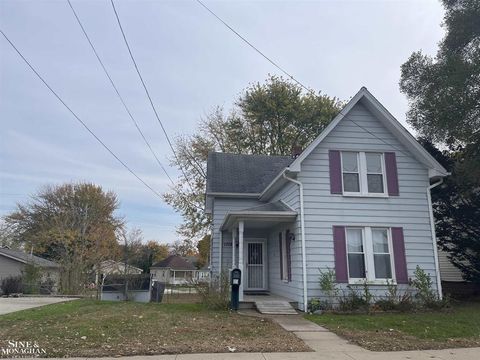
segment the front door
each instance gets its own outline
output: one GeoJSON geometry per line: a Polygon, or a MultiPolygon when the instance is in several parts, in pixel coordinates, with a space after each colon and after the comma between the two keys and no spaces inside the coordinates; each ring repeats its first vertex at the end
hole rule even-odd
{"type": "Polygon", "coordinates": [[[246,241],[245,245],[245,264],[246,274],[244,288],[246,290],[266,290],[266,260],[265,243],[261,241],[246,241]]]}

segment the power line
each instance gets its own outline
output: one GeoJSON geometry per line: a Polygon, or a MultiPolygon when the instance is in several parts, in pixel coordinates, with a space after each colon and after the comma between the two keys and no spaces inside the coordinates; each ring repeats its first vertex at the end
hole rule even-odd
{"type": "Polygon", "coordinates": [[[90,46],[101,66],[110,83],[115,91],[123,106],[138,131],[158,164],[161,168],[172,184],[174,185],[174,182],[161,162],[150,144],[146,138],[132,114],[125,101],[120,93],[111,76],[107,70],[96,49],[86,31],[70,0],[67,0],[68,3],[80,27],[90,46]]]}
{"type": "Polygon", "coordinates": [[[161,127],[162,130],[175,158],[180,169],[186,181],[192,192],[195,192],[193,187],[190,183],[189,178],[181,165],[179,159],[171,141],[161,120],[158,114],[145,82],[142,76],[126,37],[125,33],[118,14],[113,0],[110,0],[118,25],[127,48],[131,59],[147,96],[156,118],[161,127]]]}
{"type": "MultiPolygon", "coordinates": [[[[231,26],[219,16],[214,12],[200,0],[194,0],[198,3],[212,15],[231,31],[238,37],[253,49],[264,58],[301,87],[307,91],[315,94],[314,90],[309,88],[302,83],[289,73],[277,63],[270,58],[266,55],[243,36],[239,33],[231,26]]],[[[397,150],[403,153],[403,151],[388,143],[367,129],[358,124],[354,120],[350,119],[356,126],[362,129],[370,134],[384,143],[393,147],[397,150]]]]}
{"type": "Polygon", "coordinates": [[[13,43],[1,29],[0,30],[1,33],[8,42],[17,53],[28,66],[43,83],[52,93],[64,106],[75,118],[98,142],[127,170],[134,176],[145,186],[161,199],[163,197],[147,183],[139,176],[125,163],[102,141],[88,126],[65,102],[46,81],[23,55],[13,43]]]}
{"type": "Polygon", "coordinates": [[[308,92],[314,93],[314,90],[309,88],[303,84],[292,75],[289,73],[276,62],[269,57],[238,32],[231,26],[202,2],[201,0],[196,0],[199,4],[218,20],[238,37],[255,51],[283,73],[297,84],[308,92]]]}

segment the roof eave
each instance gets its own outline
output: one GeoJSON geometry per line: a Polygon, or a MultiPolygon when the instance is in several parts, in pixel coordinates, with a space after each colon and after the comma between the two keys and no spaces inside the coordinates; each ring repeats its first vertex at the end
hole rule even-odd
{"type": "Polygon", "coordinates": [[[365,97],[366,101],[366,107],[381,119],[388,120],[382,122],[405,145],[425,166],[435,174],[442,174],[442,176],[448,176],[448,171],[422,147],[406,128],[402,126],[388,110],[363,86],[357,93],[321,133],[295,160],[289,167],[289,170],[293,172],[300,172],[302,162],[337,125],[356,104],[365,97]]]}
{"type": "Polygon", "coordinates": [[[239,197],[243,198],[247,197],[252,198],[257,198],[262,194],[260,193],[248,193],[228,192],[208,192],[207,191],[206,196],[221,197],[225,197],[229,198],[234,197],[239,197]]]}
{"type": "Polygon", "coordinates": [[[226,230],[230,228],[235,220],[234,219],[240,220],[244,220],[255,219],[255,220],[262,219],[266,219],[283,221],[294,220],[298,214],[296,211],[235,211],[233,212],[228,212],[225,217],[220,227],[221,230],[226,230]]]}
{"type": "Polygon", "coordinates": [[[27,262],[26,260],[16,257],[10,254],[6,254],[6,253],[0,251],[0,255],[4,256],[13,260],[26,264],[27,262]]]}
{"type": "Polygon", "coordinates": [[[272,195],[273,196],[276,193],[285,181],[284,177],[283,176],[284,173],[289,170],[289,167],[285,167],[287,168],[282,169],[279,173],[262,192],[259,196],[259,200],[262,201],[268,201],[272,195]]]}

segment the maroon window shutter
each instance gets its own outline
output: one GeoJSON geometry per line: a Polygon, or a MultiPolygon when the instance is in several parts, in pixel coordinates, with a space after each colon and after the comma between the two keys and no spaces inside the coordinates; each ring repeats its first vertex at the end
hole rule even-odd
{"type": "Polygon", "coordinates": [[[399,227],[391,228],[392,237],[393,251],[395,267],[396,281],[400,284],[408,284],[408,274],[406,261],[405,248],[404,241],[403,228],[399,227]]]}
{"type": "Polygon", "coordinates": [[[385,158],[386,176],[388,194],[391,196],[399,196],[399,187],[397,167],[396,156],[394,152],[388,152],[384,153],[385,158]]]}
{"type": "Polygon", "coordinates": [[[348,282],[347,254],[346,249],[345,226],[333,226],[334,255],[335,261],[335,269],[336,281],[340,283],[344,283],[348,282]]]}
{"type": "Polygon", "coordinates": [[[330,186],[331,194],[343,194],[342,187],[342,181],[341,160],[341,156],[340,151],[336,150],[329,150],[329,164],[330,182],[330,186]]]}
{"type": "Polygon", "coordinates": [[[286,232],[286,251],[287,265],[287,269],[288,281],[290,282],[292,278],[291,273],[291,244],[290,233],[288,229],[286,232]]]}
{"type": "Polygon", "coordinates": [[[279,255],[280,273],[280,279],[283,280],[283,259],[282,242],[282,234],[283,233],[279,232],[279,255]]]}

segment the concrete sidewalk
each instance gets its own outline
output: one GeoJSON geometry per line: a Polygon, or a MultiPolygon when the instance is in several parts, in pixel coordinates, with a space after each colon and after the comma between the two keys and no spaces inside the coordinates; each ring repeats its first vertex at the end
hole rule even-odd
{"type": "MultiPolygon", "coordinates": [[[[480,359],[480,348],[468,348],[437,350],[421,351],[381,352],[373,352],[362,349],[363,351],[342,350],[332,351],[327,348],[320,352],[282,353],[230,353],[196,354],[162,355],[121,357],[120,360],[476,360],[480,359]]],[[[92,358],[71,358],[68,360],[92,360],[92,358]]],[[[120,358],[99,358],[106,360],[120,358]]]]}

